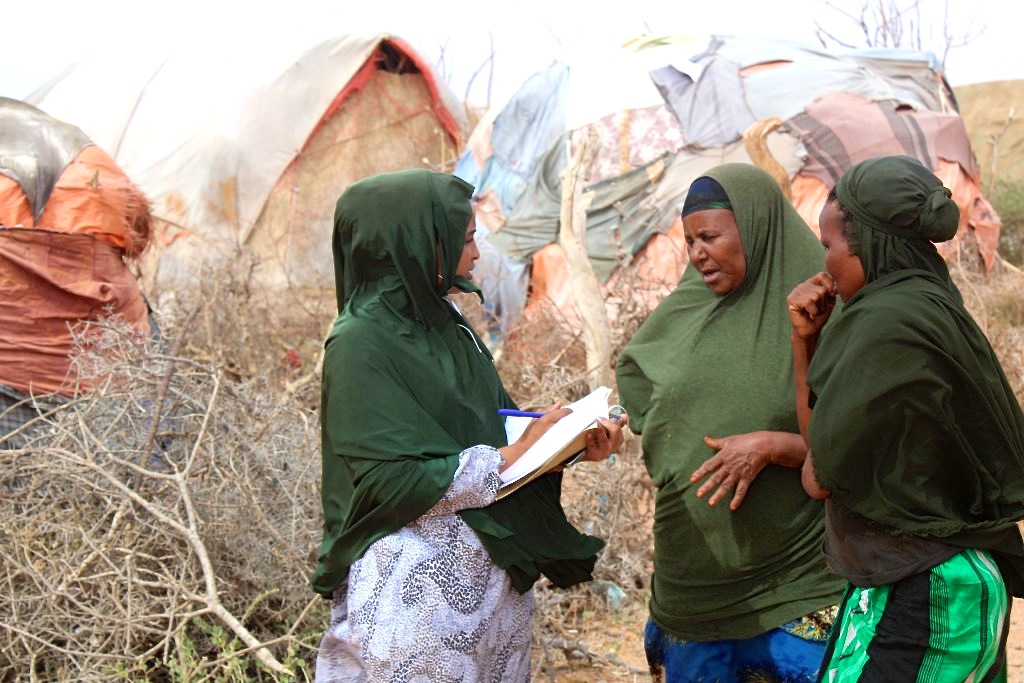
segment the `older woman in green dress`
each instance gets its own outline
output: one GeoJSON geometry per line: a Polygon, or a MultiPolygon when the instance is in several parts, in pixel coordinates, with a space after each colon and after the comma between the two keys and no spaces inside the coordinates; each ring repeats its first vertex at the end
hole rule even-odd
{"type": "Polygon", "coordinates": [[[837,604],[842,583],[829,574],[820,556],[824,506],[807,498],[800,485],[800,471],[806,450],[798,430],[785,297],[794,286],[822,268],[824,250],[769,175],[752,165],[731,164],[712,169],[690,187],[682,213],[690,262],[677,289],[650,315],[623,353],[616,372],[621,400],[632,417],[631,428],[642,435],[643,459],[656,487],[654,530],[654,571],[645,646],[654,677],[669,681],[759,680],[814,681],[823,654],[829,619],[821,611],[837,604]]]}

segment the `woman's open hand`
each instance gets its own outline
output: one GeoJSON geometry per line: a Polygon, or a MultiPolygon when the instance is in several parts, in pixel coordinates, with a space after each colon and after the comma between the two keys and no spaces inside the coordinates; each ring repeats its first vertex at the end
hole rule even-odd
{"type": "Polygon", "coordinates": [[[714,506],[735,489],[729,508],[734,511],[741,505],[753,480],[771,462],[773,449],[772,432],[761,431],[718,438],[705,436],[705,443],[718,452],[702,464],[690,477],[691,483],[696,483],[705,477],[710,475],[697,491],[697,496],[703,498],[710,493],[709,505],[714,506]]]}
{"type": "Polygon", "coordinates": [[[836,298],[836,287],[832,278],[825,272],[820,272],[794,288],[787,298],[787,305],[794,336],[804,340],[816,338],[832,313],[836,298]]]}

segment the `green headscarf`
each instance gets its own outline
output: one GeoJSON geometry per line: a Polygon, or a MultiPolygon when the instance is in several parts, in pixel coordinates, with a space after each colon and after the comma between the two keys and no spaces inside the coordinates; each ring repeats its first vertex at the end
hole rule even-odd
{"type": "Polygon", "coordinates": [[[906,156],[889,156],[869,159],[849,169],[836,184],[835,193],[841,204],[852,216],[852,243],[862,262],[868,282],[896,270],[917,269],[929,271],[956,291],[945,263],[931,243],[950,240],[957,232],[960,214],[949,190],[926,168],[916,159],[906,156]]]}
{"type": "MultiPolygon", "coordinates": [[[[461,451],[478,443],[500,447],[506,444],[502,419],[495,410],[512,406],[482,341],[444,298],[452,283],[467,291],[472,285],[455,275],[471,213],[471,186],[452,176],[417,170],[379,175],[352,184],[340,198],[336,210],[333,243],[340,314],[326,343],[321,404],[324,534],[312,588],[326,597],[346,578],[350,566],[376,540],[411,523],[438,502],[450,486],[461,451]]],[[[460,517],[476,532],[494,562],[508,572],[517,591],[526,592],[541,572],[563,587],[589,578],[602,540],[581,534],[567,522],[560,504],[560,475],[544,476],[507,498],[484,509],[463,510],[460,517]]]]}
{"type": "Polygon", "coordinates": [[[654,527],[655,551],[650,612],[660,626],[681,639],[698,640],[749,638],[835,602],[842,583],[828,573],[819,553],[823,531],[823,506],[805,496],[798,470],[769,466],[759,474],[736,513],[724,505],[713,508],[697,496],[689,475],[714,453],[702,440],[705,435],[720,437],[762,430],[799,432],[794,403],[795,392],[786,297],[792,288],[823,268],[823,247],[766,173],[751,165],[727,164],[705,174],[723,186],[735,214],[746,261],[746,277],[737,289],[721,298],[712,293],[695,268],[687,268],[677,289],[658,306],[623,352],[617,368],[618,389],[633,430],[642,433],[645,464],[657,488],[654,527]]]}
{"type": "Polygon", "coordinates": [[[814,410],[809,429],[816,478],[831,491],[835,502],[899,534],[927,537],[957,546],[998,551],[1010,586],[1017,585],[1019,568],[1006,566],[1024,553],[1016,521],[1024,518],[1024,416],[993,350],[964,305],[930,239],[947,239],[955,233],[959,213],[938,179],[909,156],[871,159],[849,169],[835,188],[840,204],[853,214],[857,254],[865,265],[866,283],[822,332],[808,375],[814,410]]]}

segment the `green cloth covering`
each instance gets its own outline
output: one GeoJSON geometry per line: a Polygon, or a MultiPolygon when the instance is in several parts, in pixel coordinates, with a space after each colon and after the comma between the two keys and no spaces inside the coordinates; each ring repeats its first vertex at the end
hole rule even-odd
{"type": "MultiPolygon", "coordinates": [[[[455,275],[471,213],[471,186],[452,176],[417,170],[386,174],[359,181],[348,188],[337,204],[333,243],[340,314],[326,342],[321,403],[323,540],[312,582],[315,591],[327,597],[346,578],[351,564],[376,540],[411,523],[438,502],[450,486],[462,450],[475,445],[505,446],[506,438],[498,407],[513,407],[482,341],[444,297],[452,282],[466,292],[474,289],[469,282],[455,275]],[[437,282],[439,254],[443,281],[437,282]]],[[[505,499],[483,509],[463,510],[460,517],[476,532],[493,561],[508,572],[517,591],[526,592],[542,572],[559,587],[588,580],[602,541],[580,533],[568,523],[560,504],[561,475],[544,476],[505,499]]]]}
{"type": "Polygon", "coordinates": [[[920,269],[928,271],[944,281],[955,291],[945,263],[930,241],[946,241],[956,235],[959,223],[959,209],[951,198],[951,192],[926,168],[915,158],[904,156],[889,156],[869,159],[850,168],[840,179],[836,186],[836,194],[840,202],[852,215],[851,247],[861,260],[868,282],[872,281],[889,272],[904,269],[920,269]]]}
{"type": "Polygon", "coordinates": [[[705,435],[720,437],[762,430],[798,432],[786,296],[795,286],[823,268],[823,248],[768,174],[749,164],[726,164],[706,173],[723,186],[734,209],[747,265],[745,280],[737,289],[721,298],[710,292],[696,268],[687,268],[679,285],[648,318],[623,353],[617,368],[618,389],[633,430],[642,433],[645,464],[657,488],[654,526],[655,552],[650,613],[662,628],[680,639],[704,641],[750,637],[837,602],[843,583],[828,573],[821,557],[823,505],[808,498],[801,487],[799,470],[768,465],[753,483],[741,507],[732,513],[725,504],[713,508],[699,498],[688,477],[714,452],[702,441],[705,435]]]}
{"type": "MultiPolygon", "coordinates": [[[[871,254],[872,268],[865,267],[867,281],[821,333],[807,379],[814,412],[808,429],[817,480],[831,491],[835,502],[897,534],[926,537],[960,547],[993,551],[1016,595],[1024,589],[1024,546],[1015,522],[1024,518],[1024,416],[990,344],[965,307],[947,269],[927,237],[949,237],[949,211],[932,205],[937,194],[912,195],[888,191],[917,173],[913,159],[888,157],[884,164],[874,159],[852,168],[836,187],[841,205],[863,207],[854,216],[857,255],[871,254]],[[928,204],[923,220],[911,221],[899,231],[887,228],[880,216],[914,215],[914,205],[928,204]],[[866,172],[872,173],[871,183],[862,181],[866,172]]],[[[933,177],[920,179],[922,186],[941,184],[933,177]]]]}

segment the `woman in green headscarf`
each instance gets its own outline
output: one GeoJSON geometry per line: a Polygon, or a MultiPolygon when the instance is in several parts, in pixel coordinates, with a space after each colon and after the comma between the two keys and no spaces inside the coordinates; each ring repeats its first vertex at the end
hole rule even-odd
{"type": "Polygon", "coordinates": [[[1005,640],[1009,623],[1010,593],[1021,596],[1024,547],[1016,522],[1024,517],[1024,417],[990,344],[967,311],[933,242],[951,239],[958,229],[959,210],[939,180],[915,158],[896,156],[870,159],[852,167],[841,177],[820,215],[821,239],[828,251],[825,270],[798,286],[789,296],[800,420],[811,450],[804,469],[804,487],[812,496],[827,499],[825,555],[831,569],[850,583],[829,646],[822,680],[977,681],[1006,680],[1005,640]],[[831,315],[836,295],[846,303],[841,313],[831,315]]]}
{"type": "Polygon", "coordinates": [[[658,305],[623,352],[616,371],[621,401],[631,415],[631,428],[642,435],[644,461],[656,487],[654,530],[654,571],[645,646],[652,671],[665,682],[759,680],[758,673],[788,681],[814,681],[823,653],[828,620],[819,612],[837,604],[842,583],[830,575],[819,556],[824,506],[804,496],[799,475],[805,452],[796,417],[785,295],[823,265],[822,247],[768,174],[749,164],[730,164],[714,168],[691,185],[682,211],[690,263],[677,289],[658,305]],[[716,505],[735,488],[729,507],[716,505]]]}
{"type": "MultiPolygon", "coordinates": [[[[461,681],[529,679],[532,623],[532,585],[541,573],[561,587],[588,580],[602,541],[579,533],[566,519],[559,501],[561,474],[546,474],[496,503],[499,475],[568,410],[557,406],[532,424],[518,441],[508,447],[499,408],[513,408],[483,343],[447,297],[450,290],[477,291],[469,279],[478,252],[470,198],[473,187],[452,176],[417,170],[378,175],[352,184],[337,202],[333,243],[339,315],[326,343],[321,404],[323,540],[312,584],[316,592],[333,599],[330,626],[321,644],[316,673],[317,681],[439,680],[461,681]]],[[[588,435],[586,460],[604,459],[622,443],[619,424],[602,420],[604,428],[588,435]]]]}

